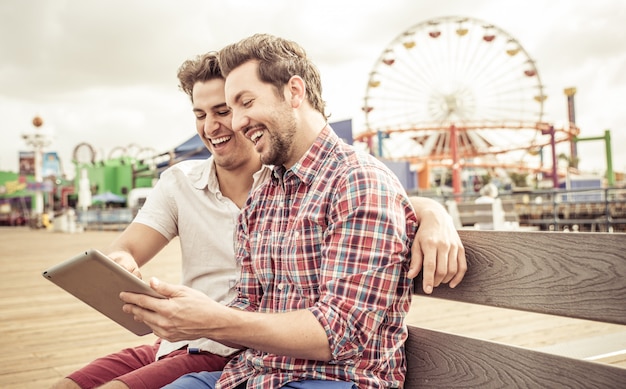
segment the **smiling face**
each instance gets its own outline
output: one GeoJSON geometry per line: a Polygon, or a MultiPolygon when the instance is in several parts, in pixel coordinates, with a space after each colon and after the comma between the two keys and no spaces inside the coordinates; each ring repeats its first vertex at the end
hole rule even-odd
{"type": "Polygon", "coordinates": [[[283,165],[288,168],[296,162],[297,158],[294,154],[294,146],[296,130],[296,118],[292,107],[285,97],[278,94],[274,86],[260,81],[257,74],[258,62],[250,61],[229,72],[226,82],[226,100],[232,111],[233,131],[241,133],[253,143],[256,151],[261,155],[261,160],[264,164],[273,165],[283,165]]]}
{"type": "Polygon", "coordinates": [[[213,154],[215,163],[218,168],[233,170],[246,165],[256,154],[251,143],[244,137],[242,133],[233,131],[231,121],[231,112],[225,102],[224,93],[224,79],[217,78],[204,82],[199,81],[194,84],[192,93],[193,111],[196,118],[196,128],[199,136],[209,151],[213,154]]]}

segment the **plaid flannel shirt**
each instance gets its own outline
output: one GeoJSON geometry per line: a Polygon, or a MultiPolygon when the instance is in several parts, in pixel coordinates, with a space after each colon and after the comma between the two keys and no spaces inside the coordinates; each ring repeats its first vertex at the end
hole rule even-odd
{"type": "Polygon", "coordinates": [[[407,335],[404,319],[411,305],[411,281],[407,276],[411,245],[417,226],[417,220],[404,189],[395,176],[379,161],[348,146],[327,126],[306,154],[290,169],[274,167],[274,176],[252,194],[241,215],[237,234],[236,253],[242,267],[242,275],[238,288],[238,297],[230,305],[246,310],[271,313],[307,309],[315,315],[326,332],[332,355],[331,362],[306,360],[276,355],[249,349],[233,359],[226,367],[217,388],[231,389],[248,379],[248,388],[278,388],[288,382],[309,379],[352,381],[360,388],[401,387],[406,370],[403,344],[407,335]]]}

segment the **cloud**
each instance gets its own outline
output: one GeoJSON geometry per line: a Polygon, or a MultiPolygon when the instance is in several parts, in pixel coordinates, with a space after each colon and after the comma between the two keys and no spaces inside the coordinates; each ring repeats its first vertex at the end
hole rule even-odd
{"type": "MultiPolygon", "coordinates": [[[[0,1],[0,123],[3,141],[0,145],[0,170],[16,170],[18,151],[26,148],[19,134],[30,129],[33,115],[41,115],[47,125],[54,128],[55,141],[51,148],[60,152],[65,164],[69,166],[73,147],[81,142],[91,143],[105,155],[115,147],[136,143],[161,151],[172,148],[195,133],[187,97],[177,89],[176,71],[183,61],[200,53],[213,50],[257,32],[267,32],[299,41],[322,71],[324,94],[334,120],[351,118],[357,127],[363,123],[362,105],[369,73],[385,48],[406,29],[435,17],[454,15],[476,18],[495,25],[517,39],[536,62],[548,99],[545,104],[547,119],[561,122],[567,117],[564,87],[577,87],[576,101],[577,117],[584,136],[598,135],[607,127],[614,132],[614,149],[626,143],[626,112],[619,105],[626,93],[626,39],[622,21],[626,19],[626,3],[619,0],[562,0],[546,2],[542,0],[513,1],[479,0],[416,1],[404,0],[370,1],[358,0],[301,2],[285,0],[235,0],[231,1],[197,0],[164,1],[154,0],[58,0],[0,1]]],[[[600,170],[604,164],[601,146],[599,151],[583,158],[590,168],[600,170]]],[[[626,169],[626,157],[614,152],[616,169],[626,169]]]]}

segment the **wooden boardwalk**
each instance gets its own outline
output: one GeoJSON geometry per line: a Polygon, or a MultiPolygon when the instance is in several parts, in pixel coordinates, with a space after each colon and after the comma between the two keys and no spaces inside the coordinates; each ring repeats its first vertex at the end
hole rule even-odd
{"type": "MultiPolygon", "coordinates": [[[[127,347],[155,341],[154,335],[138,337],[118,326],[43,278],[41,271],[90,247],[103,249],[120,232],[91,231],[74,234],[55,233],[49,231],[0,227],[0,337],[0,389],[45,388],[63,376],[99,356],[127,347]]],[[[416,296],[408,320],[412,324],[530,348],[542,349],[577,358],[588,358],[626,367],[626,330],[621,326],[464,304],[416,296]]],[[[143,269],[144,277],[157,276],[169,282],[177,282],[179,278],[179,260],[180,252],[177,242],[172,242],[160,255],[143,269]]]]}

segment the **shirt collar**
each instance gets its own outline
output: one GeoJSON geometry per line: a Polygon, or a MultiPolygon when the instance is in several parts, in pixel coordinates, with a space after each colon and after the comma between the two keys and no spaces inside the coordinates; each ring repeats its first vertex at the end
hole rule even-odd
{"type": "MultiPolygon", "coordinates": [[[[201,190],[208,189],[209,192],[214,193],[220,192],[219,183],[217,176],[215,163],[213,157],[210,157],[202,163],[195,166],[189,172],[188,176],[194,188],[201,190]]],[[[268,175],[263,173],[271,170],[271,167],[263,165],[260,170],[253,174],[253,187],[256,187],[268,175]]]]}
{"type": "Polygon", "coordinates": [[[217,192],[219,189],[215,167],[214,161],[213,157],[210,157],[202,163],[194,166],[189,172],[188,176],[193,186],[197,189],[201,190],[208,188],[212,192],[217,192]]]}
{"type": "Polygon", "coordinates": [[[339,139],[328,123],[320,133],[315,141],[304,155],[300,159],[298,162],[287,171],[283,165],[274,167],[274,174],[271,176],[274,182],[280,181],[288,171],[298,177],[304,184],[309,185],[319,173],[322,169],[322,165],[339,140],[339,139]]]}

